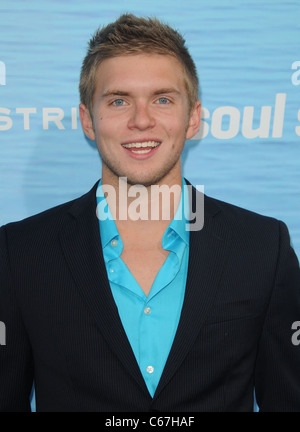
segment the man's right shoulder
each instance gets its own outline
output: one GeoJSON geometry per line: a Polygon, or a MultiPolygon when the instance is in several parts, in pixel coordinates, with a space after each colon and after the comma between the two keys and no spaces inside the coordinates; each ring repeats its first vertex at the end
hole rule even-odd
{"type": "Polygon", "coordinates": [[[95,189],[98,182],[97,182],[90,191],[79,197],[46,210],[34,215],[28,217],[19,221],[10,222],[0,228],[1,231],[5,231],[10,239],[28,238],[33,235],[36,237],[41,235],[41,239],[45,235],[53,235],[58,232],[67,221],[72,217],[72,213],[79,213],[85,210],[90,201],[94,199],[95,189]]]}

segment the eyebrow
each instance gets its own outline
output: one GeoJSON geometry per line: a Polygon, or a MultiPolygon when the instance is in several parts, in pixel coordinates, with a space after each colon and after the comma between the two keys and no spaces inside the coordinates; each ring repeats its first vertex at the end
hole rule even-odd
{"type": "MultiPolygon", "coordinates": [[[[130,96],[130,93],[128,92],[116,89],[109,89],[103,93],[102,97],[104,98],[112,96],[130,96]]],[[[162,88],[157,90],[153,92],[153,95],[168,94],[172,93],[179,94],[180,94],[180,91],[175,88],[171,87],[169,88],[162,88]]]]}
{"type": "Polygon", "coordinates": [[[158,90],[153,93],[154,95],[165,94],[175,93],[176,94],[180,94],[180,91],[172,87],[170,88],[163,88],[158,90]]]}
{"type": "Polygon", "coordinates": [[[129,94],[130,93],[119,90],[115,89],[117,90],[108,90],[103,93],[102,97],[117,96],[128,96],[129,94]]]}

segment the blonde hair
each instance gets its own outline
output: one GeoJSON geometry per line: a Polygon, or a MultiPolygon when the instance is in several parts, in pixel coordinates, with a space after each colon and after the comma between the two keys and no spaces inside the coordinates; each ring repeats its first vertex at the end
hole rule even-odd
{"type": "Polygon", "coordinates": [[[199,84],[196,68],[193,60],[185,44],[185,40],[178,31],[175,30],[168,25],[161,22],[156,18],[143,18],[137,17],[131,14],[123,14],[114,22],[104,27],[97,30],[89,42],[88,50],[83,62],[81,70],[79,88],[81,102],[87,106],[92,117],[93,98],[96,86],[95,77],[98,67],[103,60],[113,57],[143,53],[169,55],[175,57],[182,65],[188,100],[190,110],[194,106],[198,98],[199,84]]]}

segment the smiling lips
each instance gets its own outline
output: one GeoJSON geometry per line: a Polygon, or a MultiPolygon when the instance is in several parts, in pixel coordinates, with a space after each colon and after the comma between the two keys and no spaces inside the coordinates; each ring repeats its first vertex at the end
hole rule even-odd
{"type": "Polygon", "coordinates": [[[122,144],[123,147],[128,150],[132,153],[138,155],[148,154],[156,148],[161,144],[161,142],[155,141],[144,141],[142,142],[134,142],[130,143],[122,144]]]}

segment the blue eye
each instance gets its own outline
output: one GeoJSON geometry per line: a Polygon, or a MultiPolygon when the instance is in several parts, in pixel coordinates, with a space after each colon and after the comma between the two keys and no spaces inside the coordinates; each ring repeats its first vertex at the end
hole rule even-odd
{"type": "Polygon", "coordinates": [[[162,97],[158,99],[158,102],[161,104],[165,104],[169,103],[169,99],[165,98],[166,97],[162,97]]]}
{"type": "Polygon", "coordinates": [[[113,104],[113,105],[118,106],[123,106],[124,102],[124,100],[122,99],[118,99],[114,101],[113,104]]]}

